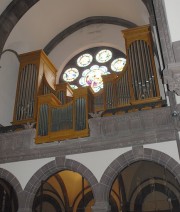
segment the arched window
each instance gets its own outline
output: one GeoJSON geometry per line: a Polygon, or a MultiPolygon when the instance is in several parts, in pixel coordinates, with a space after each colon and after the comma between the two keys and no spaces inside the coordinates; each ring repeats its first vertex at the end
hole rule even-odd
{"type": "Polygon", "coordinates": [[[64,81],[69,83],[73,89],[75,89],[79,87],[91,86],[92,89],[95,93],[101,90],[103,87],[102,75],[107,75],[113,73],[121,72],[123,68],[126,63],[126,59],[125,55],[121,51],[114,48],[112,48],[103,46],[101,47],[96,47],[88,49],[80,53],[71,59],[64,68],[60,77],[60,82],[64,81]]]}

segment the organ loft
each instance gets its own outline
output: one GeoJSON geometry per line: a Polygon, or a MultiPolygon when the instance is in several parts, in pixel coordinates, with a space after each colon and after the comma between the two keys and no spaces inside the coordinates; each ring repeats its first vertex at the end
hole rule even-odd
{"type": "Polygon", "coordinates": [[[56,83],[56,69],[44,52],[40,50],[20,55],[20,66],[14,113],[13,124],[18,125],[29,123],[36,123],[36,134],[35,143],[40,143],[89,136],[89,131],[88,120],[91,116],[90,114],[98,113],[102,116],[120,115],[125,113],[129,113],[141,110],[146,110],[155,108],[165,106],[165,102],[162,98],[160,93],[156,71],[153,52],[153,45],[151,32],[149,26],[143,26],[129,29],[123,31],[126,47],[126,64],[120,72],[102,75],[103,87],[100,91],[95,93],[90,86],[79,87],[78,89],[72,89],[70,85],[66,82],[56,83]]]}

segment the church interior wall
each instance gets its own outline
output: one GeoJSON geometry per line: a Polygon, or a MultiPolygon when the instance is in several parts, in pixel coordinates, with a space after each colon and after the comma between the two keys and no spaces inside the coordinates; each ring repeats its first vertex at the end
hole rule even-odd
{"type": "MultiPolygon", "coordinates": [[[[132,150],[132,147],[124,147],[126,148],[121,148],[108,150],[100,151],[85,153],[69,155],[65,156],[66,159],[68,159],[79,162],[79,163],[84,165],[86,167],[93,173],[99,183],[103,174],[107,168],[115,159],[128,152],[132,150]]],[[[49,158],[45,158],[33,160],[15,162],[2,164],[1,163],[0,168],[1,168],[5,169],[14,175],[19,181],[23,189],[24,189],[26,185],[30,179],[41,167],[54,159],[55,158],[51,157],[49,158]]],[[[168,142],[159,143],[147,144],[143,145],[144,148],[148,148],[152,150],[156,150],[167,155],[169,155],[178,163],[180,163],[180,161],[176,141],[166,141],[168,142]]]]}
{"type": "MultiPolygon", "coordinates": [[[[19,182],[23,190],[28,190],[29,194],[22,197],[18,197],[27,200],[26,205],[21,205],[21,208],[32,206],[33,189],[37,189],[40,184],[41,178],[37,179],[38,183],[32,188],[30,188],[31,182],[32,179],[37,178],[38,173],[42,172],[42,167],[49,166],[48,164],[54,163],[54,168],[51,174],[51,168],[47,169],[48,174],[45,175],[44,180],[57,170],[57,168],[63,167],[64,161],[73,161],[84,168],[91,172],[94,181],[92,183],[95,187],[95,192],[97,182],[105,181],[106,172],[110,179],[111,175],[114,170],[110,173],[107,171],[112,165],[115,160],[120,157],[124,157],[128,155],[132,156],[134,154],[135,159],[129,159],[129,163],[139,159],[148,159],[148,151],[141,152],[143,148],[148,148],[152,159],[155,153],[160,156],[154,157],[153,161],[160,163],[167,165],[168,161],[172,159],[172,164],[171,173],[174,169],[174,175],[175,173],[180,183],[180,170],[179,166],[180,162],[177,141],[167,139],[167,141],[159,143],[143,144],[139,139],[139,145],[136,146],[141,150],[132,154],[134,147],[128,147],[112,149],[101,151],[95,151],[84,153],[66,155],[61,158],[59,154],[60,164],[58,167],[58,157],[54,157],[0,164],[1,173],[5,170],[12,174],[19,182]],[[165,164],[161,160],[161,156],[168,160],[165,164]]],[[[103,24],[95,24],[83,28],[70,35],[60,43],[50,52],[49,56],[59,71],[57,75],[57,83],[59,78],[61,71],[69,59],[85,49],[101,45],[113,47],[118,47],[123,52],[125,52],[125,47],[123,42],[123,38],[120,32],[124,28],[119,26],[103,24]]],[[[0,74],[5,77],[0,77],[0,95],[3,100],[0,104],[0,110],[1,124],[5,126],[9,125],[12,120],[18,69],[19,63],[16,56],[9,52],[7,52],[1,56],[0,67],[0,74]],[[6,90],[6,94],[5,96],[4,90],[6,90]]],[[[31,18],[38,8],[40,4],[38,2],[37,5],[27,12],[23,19],[15,26],[6,43],[4,49],[10,48],[15,49],[18,53],[22,53],[42,48],[42,50],[49,41],[51,37],[56,35],[61,29],[58,28],[56,32],[43,37],[43,39],[40,38],[44,32],[38,33],[38,24],[36,25],[37,29],[36,33],[31,32],[32,34],[27,37],[27,42],[21,40],[19,36],[21,32],[20,28],[23,29],[23,37],[26,37],[26,33],[27,22],[31,23],[31,18]]],[[[165,0],[166,12],[169,26],[170,36],[176,62],[180,62],[180,35],[179,24],[177,16],[180,3],[178,0],[165,0]]],[[[180,104],[180,97],[176,94],[176,104],[180,104]]],[[[103,195],[107,197],[107,194],[110,188],[106,189],[103,195]]],[[[98,200],[107,201],[96,195],[98,200]]],[[[147,18],[144,14],[144,23],[147,23],[147,18]]],[[[124,166],[124,167],[128,165],[128,158],[124,166]]],[[[41,14],[42,20],[45,14],[41,14]]],[[[22,208],[22,212],[26,211],[22,208]]],[[[105,209],[104,211],[109,211],[105,209]]]]}
{"type": "Polygon", "coordinates": [[[48,56],[53,62],[57,68],[58,69],[57,78],[56,77],[57,83],[58,83],[61,72],[69,60],[79,53],[89,48],[95,47],[98,46],[104,46],[113,47],[125,53],[125,45],[123,36],[121,32],[121,30],[125,29],[124,27],[108,24],[94,24],[82,28],[70,35],[59,43],[50,53],[48,56]]]}
{"type": "Polygon", "coordinates": [[[167,18],[169,27],[170,35],[172,43],[173,42],[179,41],[180,39],[180,30],[178,26],[179,26],[179,22],[178,19],[180,3],[178,0],[174,0],[170,2],[171,1],[165,0],[164,0],[166,13],[167,18]]]}

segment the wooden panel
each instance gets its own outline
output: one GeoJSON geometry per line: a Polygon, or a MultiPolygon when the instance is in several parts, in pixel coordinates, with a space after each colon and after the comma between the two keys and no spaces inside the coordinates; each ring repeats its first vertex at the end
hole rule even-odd
{"type": "Polygon", "coordinates": [[[17,125],[20,124],[24,124],[28,122],[36,122],[37,116],[37,97],[39,94],[43,94],[43,79],[49,83],[46,83],[46,88],[50,88],[54,89],[56,77],[56,74],[57,70],[42,50],[38,50],[38,51],[31,52],[19,55],[20,63],[19,74],[17,86],[15,106],[14,109],[14,114],[13,121],[12,123],[17,125]]]}
{"type": "Polygon", "coordinates": [[[88,122],[88,114],[93,111],[93,97],[91,91],[88,87],[80,88],[74,92],[74,96],[72,101],[66,104],[62,104],[56,96],[52,94],[43,95],[38,97],[38,117],[37,122],[38,124],[36,130],[37,130],[36,137],[36,143],[40,143],[49,142],[57,140],[69,139],[88,136],[89,135],[88,122]]]}
{"type": "Polygon", "coordinates": [[[156,70],[155,65],[153,51],[153,45],[151,33],[149,24],[148,26],[136,27],[136,28],[124,30],[122,31],[124,35],[126,46],[127,56],[128,70],[130,71],[130,75],[132,83],[134,95],[134,100],[144,100],[156,97],[161,98],[160,95],[158,83],[156,70]]]}
{"type": "Polygon", "coordinates": [[[56,84],[56,94],[57,98],[61,101],[62,104],[65,104],[69,102],[69,99],[73,100],[72,99],[73,95],[73,91],[69,84],[67,83],[62,83],[60,84],[56,84]]]}

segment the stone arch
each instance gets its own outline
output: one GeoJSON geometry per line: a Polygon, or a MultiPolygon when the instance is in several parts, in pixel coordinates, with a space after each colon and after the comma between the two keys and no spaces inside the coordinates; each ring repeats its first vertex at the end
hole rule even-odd
{"type": "Polygon", "coordinates": [[[18,180],[13,174],[6,170],[2,168],[0,168],[0,178],[4,180],[10,184],[13,188],[17,196],[18,201],[18,205],[20,205],[21,198],[23,191],[21,185],[18,180]]]}
{"type": "Polygon", "coordinates": [[[133,163],[144,160],[145,161],[150,161],[160,165],[164,167],[174,175],[180,185],[180,164],[168,155],[162,152],[153,149],[149,149],[147,148],[143,149],[143,147],[135,147],[134,149],[123,154],[114,160],[108,167],[103,174],[101,178],[100,183],[101,185],[105,185],[103,188],[103,196],[101,197],[104,201],[108,202],[110,190],[113,183],[118,173],[120,172],[128,166],[133,163]]]}
{"type": "MultiPolygon", "coordinates": [[[[134,208],[135,212],[136,211],[142,212],[143,204],[146,197],[152,192],[152,188],[151,185],[149,185],[145,186],[141,191],[141,192],[138,193],[135,199],[133,204],[134,208]],[[143,192],[143,196],[142,194],[143,192]]],[[[169,199],[170,197],[172,201],[171,202],[172,206],[174,209],[175,211],[175,208],[179,208],[179,202],[175,193],[170,189],[164,185],[163,184],[155,183],[155,187],[154,190],[159,192],[163,194],[168,196],[169,199]]]]}
{"type": "Polygon", "coordinates": [[[3,12],[0,16],[0,38],[1,36],[0,45],[0,52],[2,51],[6,41],[12,30],[17,23],[26,12],[35,4],[40,0],[33,0],[29,1],[25,0],[17,0],[15,1],[11,1],[11,2],[3,12]]]}
{"type": "Polygon", "coordinates": [[[77,22],[74,24],[68,27],[64,30],[59,33],[45,46],[44,50],[46,54],[48,54],[63,40],[67,37],[75,32],[80,29],[84,27],[88,26],[92,24],[109,24],[121,26],[128,28],[136,27],[137,25],[127,20],[122,19],[113,17],[105,16],[95,16],[93,17],[89,17],[77,22]]]}
{"type": "MultiPolygon", "coordinates": [[[[15,26],[17,23],[26,12],[40,0],[33,0],[29,1],[25,0],[15,0],[17,1],[12,1],[0,16],[0,35],[1,39],[0,44],[0,52],[2,51],[6,41],[12,30],[15,26]]],[[[156,16],[158,15],[159,27],[161,24],[161,38],[164,34],[166,36],[162,42],[163,50],[163,54],[166,58],[168,57],[167,52],[172,52],[172,51],[170,47],[171,45],[170,41],[170,37],[168,31],[164,26],[168,27],[167,26],[165,14],[165,11],[163,5],[163,1],[161,0],[155,0],[157,1],[151,0],[142,0],[148,10],[149,13],[151,13],[152,7],[151,8],[151,4],[153,1],[156,12],[156,16]]],[[[172,56],[172,53],[169,60],[172,62],[173,54],[172,56]]]]}
{"type": "Polygon", "coordinates": [[[40,186],[42,181],[46,180],[51,176],[56,173],[60,171],[66,170],[70,170],[76,172],[77,172],[83,176],[89,183],[92,188],[92,193],[93,191],[94,198],[96,198],[96,185],[98,184],[97,180],[91,171],[86,167],[80,163],[73,160],[67,159],[61,157],[57,157],[55,160],[48,163],[39,169],[31,178],[27,184],[24,190],[24,198],[20,206],[22,208],[26,210],[24,211],[31,211],[33,203],[36,193],[40,186]]]}

